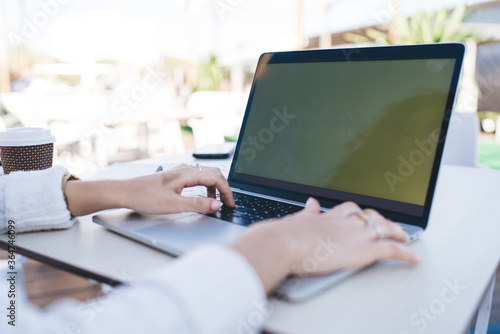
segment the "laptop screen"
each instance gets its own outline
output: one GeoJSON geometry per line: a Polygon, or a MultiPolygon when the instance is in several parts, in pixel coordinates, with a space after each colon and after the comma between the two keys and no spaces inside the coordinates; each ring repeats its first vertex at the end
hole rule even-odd
{"type": "Polygon", "coordinates": [[[363,205],[419,216],[423,215],[439,139],[450,93],[456,60],[452,58],[317,62],[269,62],[263,55],[258,66],[244,124],[233,163],[231,179],[340,201],[351,200],[363,205]]]}

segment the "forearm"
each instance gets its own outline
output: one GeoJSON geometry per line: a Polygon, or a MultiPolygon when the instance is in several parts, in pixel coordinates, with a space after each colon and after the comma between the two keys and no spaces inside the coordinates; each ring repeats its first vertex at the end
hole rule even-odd
{"type": "Polygon", "coordinates": [[[221,204],[215,197],[215,188],[221,192],[221,199],[227,206],[234,206],[231,190],[220,170],[207,167],[202,171],[191,166],[181,166],[168,171],[130,179],[122,180],[80,181],[68,181],[64,191],[70,212],[75,216],[85,215],[105,209],[120,208],[126,208],[146,214],[164,214],[186,212],[194,212],[205,213],[219,211],[221,204]],[[187,187],[197,186],[202,185],[206,186],[208,192],[212,191],[213,198],[190,197],[181,195],[182,190],[187,187]]]}
{"type": "Polygon", "coordinates": [[[66,184],[65,194],[69,210],[73,216],[81,216],[93,213],[99,211],[109,209],[126,207],[126,197],[130,191],[126,181],[116,180],[103,180],[101,181],[71,181],[66,184]]]}

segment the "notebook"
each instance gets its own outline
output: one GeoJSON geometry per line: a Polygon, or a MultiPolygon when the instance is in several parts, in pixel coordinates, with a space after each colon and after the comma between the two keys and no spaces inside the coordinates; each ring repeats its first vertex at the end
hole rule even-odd
{"type": "MultiPolygon", "coordinates": [[[[180,255],[201,244],[232,242],[250,225],[265,219],[284,216],[300,210],[309,196],[318,199],[324,211],[344,201],[354,201],[364,208],[373,208],[404,227],[414,241],[427,226],[449,122],[456,95],[465,47],[458,43],[277,52],[265,53],[259,59],[238,141],[227,178],[236,200],[237,208],[222,207],[221,211],[211,215],[187,214],[179,216],[109,215],[94,216],[94,221],[112,230],[171,254],[180,255]]],[[[286,298],[296,301],[305,299],[352,275],[356,271],[344,271],[330,276],[296,280],[291,284],[284,284],[276,290],[286,298]]]]}

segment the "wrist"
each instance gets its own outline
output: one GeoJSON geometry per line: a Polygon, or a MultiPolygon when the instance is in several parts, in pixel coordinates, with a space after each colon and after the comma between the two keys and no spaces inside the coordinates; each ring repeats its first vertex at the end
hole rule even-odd
{"type": "Polygon", "coordinates": [[[140,186],[135,180],[131,179],[125,180],[111,180],[103,181],[102,187],[102,191],[105,198],[105,202],[107,205],[106,209],[111,209],[124,208],[131,209],[136,199],[133,195],[137,193],[140,186]]]}
{"type": "Polygon", "coordinates": [[[136,195],[135,197],[134,194],[138,194],[141,189],[144,185],[141,185],[141,183],[135,179],[128,179],[124,180],[112,180],[112,187],[109,187],[112,189],[109,194],[109,201],[113,204],[113,208],[120,208],[133,209],[137,201],[136,195]]]}
{"type": "Polygon", "coordinates": [[[252,227],[240,238],[233,243],[230,247],[241,254],[255,270],[261,281],[266,292],[267,293],[271,292],[283,279],[293,272],[296,258],[293,251],[293,244],[289,239],[280,233],[279,225],[269,222],[262,225],[252,227]]]}
{"type": "MultiPolygon", "coordinates": [[[[63,197],[67,207],[69,207],[66,192],[66,187],[68,182],[71,181],[76,181],[80,180],[80,179],[72,174],[67,174],[63,176],[62,183],[62,189],[63,197]]],[[[74,218],[74,215],[71,215],[71,218],[74,218]]]]}
{"type": "Polygon", "coordinates": [[[126,207],[127,201],[127,193],[123,184],[123,181],[117,180],[101,180],[97,181],[83,181],[67,182],[64,194],[66,199],[68,209],[73,216],[81,216],[103,210],[117,208],[126,207]]]}

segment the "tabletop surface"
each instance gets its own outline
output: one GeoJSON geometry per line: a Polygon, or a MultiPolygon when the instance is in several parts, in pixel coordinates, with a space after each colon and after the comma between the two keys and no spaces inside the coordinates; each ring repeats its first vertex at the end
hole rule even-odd
{"type": "MultiPolygon", "coordinates": [[[[500,172],[487,169],[452,166],[443,166],[439,176],[435,198],[428,227],[420,239],[410,246],[424,259],[420,265],[413,266],[394,261],[379,263],[364,270],[336,286],[305,302],[292,303],[276,300],[270,300],[270,316],[265,326],[270,332],[287,333],[392,333],[406,334],[426,332],[431,333],[461,333],[465,331],[484,293],[500,259],[500,220],[497,214],[500,207],[500,172]]],[[[16,244],[20,252],[39,260],[76,273],[106,282],[131,282],[136,277],[172,260],[165,254],[115,234],[91,222],[91,216],[85,216],[69,230],[20,234],[16,236],[16,244]]],[[[6,235],[1,235],[0,242],[6,242],[6,235]]],[[[184,162],[194,161],[186,156],[184,162]]],[[[158,162],[154,159],[147,162],[158,162]]]]}

